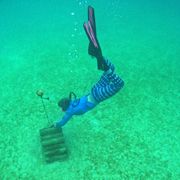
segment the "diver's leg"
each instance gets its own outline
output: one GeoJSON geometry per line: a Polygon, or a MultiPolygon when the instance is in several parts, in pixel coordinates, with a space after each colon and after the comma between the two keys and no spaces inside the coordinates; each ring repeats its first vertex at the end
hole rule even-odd
{"type": "Polygon", "coordinates": [[[108,75],[107,73],[108,80],[110,81],[108,85],[102,86],[95,84],[91,90],[91,93],[96,101],[99,102],[100,102],[114,95],[124,86],[124,82],[117,74],[113,73],[109,73],[108,75]]]}
{"type": "Polygon", "coordinates": [[[100,87],[108,85],[111,80],[111,78],[110,74],[114,73],[115,69],[114,65],[107,59],[104,58],[106,64],[108,68],[108,69],[106,72],[105,70],[101,77],[99,81],[95,84],[95,86],[100,87]]]}

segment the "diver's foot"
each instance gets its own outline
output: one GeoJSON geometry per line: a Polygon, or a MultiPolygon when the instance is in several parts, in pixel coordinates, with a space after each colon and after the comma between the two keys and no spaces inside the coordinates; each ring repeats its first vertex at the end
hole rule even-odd
{"type": "Polygon", "coordinates": [[[115,68],[113,64],[107,59],[104,58],[105,62],[108,67],[109,70],[110,68],[113,73],[115,69],[115,68]]]}
{"type": "Polygon", "coordinates": [[[106,71],[110,68],[109,67],[106,62],[103,56],[99,56],[101,57],[96,57],[97,61],[98,70],[106,71]]]}

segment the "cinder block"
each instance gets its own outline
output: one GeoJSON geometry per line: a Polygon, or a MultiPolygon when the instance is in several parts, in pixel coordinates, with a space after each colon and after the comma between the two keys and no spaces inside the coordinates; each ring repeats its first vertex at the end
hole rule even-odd
{"type": "Polygon", "coordinates": [[[62,128],[56,128],[53,127],[49,128],[45,128],[40,130],[40,140],[42,148],[43,157],[44,157],[46,163],[51,163],[57,161],[62,161],[67,159],[68,158],[68,154],[67,147],[66,147],[64,139],[63,134],[62,128]]]}

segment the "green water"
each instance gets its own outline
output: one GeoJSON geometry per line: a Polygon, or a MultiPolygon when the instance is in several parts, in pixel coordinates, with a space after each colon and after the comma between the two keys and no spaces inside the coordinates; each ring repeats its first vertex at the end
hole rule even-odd
{"type": "Polygon", "coordinates": [[[80,179],[105,179],[109,180],[120,179],[180,179],[180,66],[180,1],[154,1],[113,0],[109,1],[73,0],[64,1],[32,0],[25,1],[21,0],[0,0],[0,99],[0,179],[4,180],[19,179],[37,180],[80,179]],[[63,162],[59,162],[47,165],[43,161],[38,131],[48,125],[41,101],[36,95],[36,89],[43,89],[45,93],[52,101],[44,101],[51,122],[63,117],[63,113],[59,111],[56,102],[72,90],[80,97],[88,93],[93,85],[99,78],[102,73],[96,70],[96,61],[87,55],[88,41],[82,26],[83,22],[87,20],[87,7],[90,3],[95,8],[98,37],[102,47],[104,55],[110,58],[115,67],[117,72],[125,82],[124,88],[116,95],[100,104],[96,108],[84,115],[73,117],[63,128],[65,138],[69,153],[69,159],[63,162]]]}

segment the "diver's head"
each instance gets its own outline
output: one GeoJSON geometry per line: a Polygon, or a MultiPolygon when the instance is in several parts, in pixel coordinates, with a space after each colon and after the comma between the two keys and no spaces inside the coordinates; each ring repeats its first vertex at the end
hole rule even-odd
{"type": "Polygon", "coordinates": [[[69,98],[63,98],[59,100],[58,105],[61,109],[62,107],[62,111],[66,111],[68,108],[70,104],[71,99],[69,98]]]}
{"type": "Polygon", "coordinates": [[[74,92],[70,92],[69,95],[69,97],[60,99],[58,103],[58,106],[63,110],[61,111],[66,111],[68,108],[70,104],[74,97],[75,100],[76,98],[76,94],[74,92]]]}

